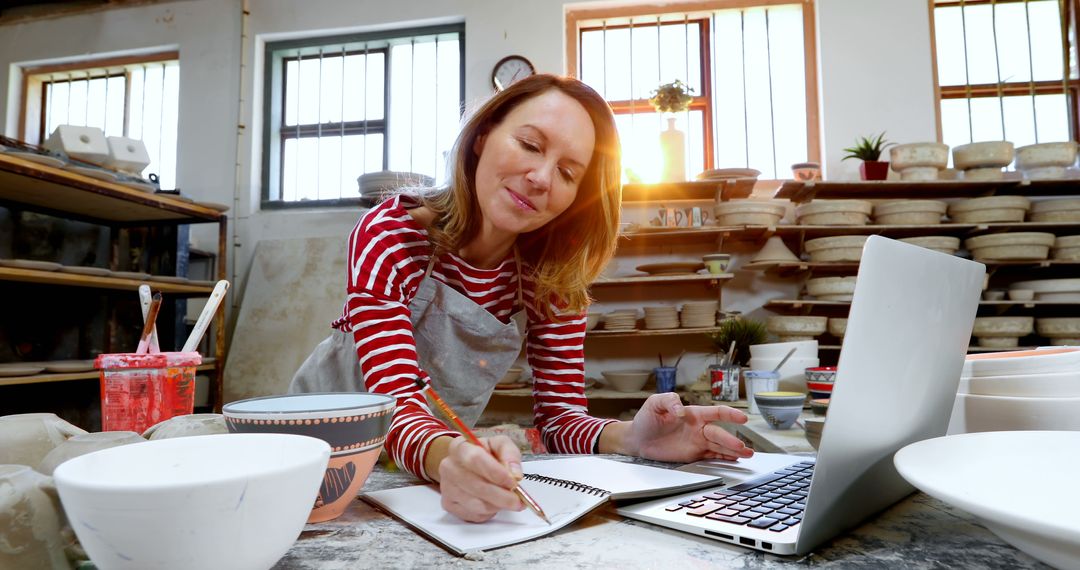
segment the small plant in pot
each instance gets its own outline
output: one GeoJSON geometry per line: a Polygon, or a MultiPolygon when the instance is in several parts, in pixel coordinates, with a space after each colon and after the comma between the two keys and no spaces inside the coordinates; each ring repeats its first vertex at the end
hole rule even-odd
{"type": "Polygon", "coordinates": [[[855,158],[863,161],[860,167],[860,173],[863,180],[886,180],[888,173],[888,162],[879,160],[884,149],[894,144],[884,139],[885,131],[875,137],[858,137],[855,146],[843,149],[848,153],[842,160],[855,158]]]}
{"type": "Polygon", "coordinates": [[[768,340],[768,332],[764,322],[740,317],[724,319],[715,332],[707,333],[707,337],[712,341],[715,354],[727,354],[734,340],[735,363],[741,366],[747,366],[750,358],[749,346],[764,343],[768,340]]]}
{"type": "Polygon", "coordinates": [[[693,99],[693,89],[680,80],[676,79],[675,81],[661,85],[652,92],[652,96],[649,100],[650,104],[660,113],[675,113],[685,111],[689,106],[693,99]]]}

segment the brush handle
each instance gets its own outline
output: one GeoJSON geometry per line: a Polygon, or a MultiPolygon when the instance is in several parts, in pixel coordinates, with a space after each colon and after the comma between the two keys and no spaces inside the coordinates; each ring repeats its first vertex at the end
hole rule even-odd
{"type": "MultiPolygon", "coordinates": [[[[146,284],[141,284],[138,290],[140,298],[142,317],[145,323],[147,319],[152,300],[152,294],[150,286],[146,284]]],[[[157,333],[155,324],[152,328],[149,342],[148,353],[154,353],[160,352],[157,333]]]]}
{"type": "Polygon", "coordinates": [[[135,354],[146,354],[150,344],[150,339],[160,307],[162,303],[162,298],[161,293],[154,294],[148,311],[147,316],[137,349],[135,354]]]}
{"type": "Polygon", "coordinates": [[[227,291],[229,287],[229,282],[225,280],[220,280],[217,283],[186,342],[183,346],[182,352],[188,352],[196,350],[196,349],[227,291]]]}

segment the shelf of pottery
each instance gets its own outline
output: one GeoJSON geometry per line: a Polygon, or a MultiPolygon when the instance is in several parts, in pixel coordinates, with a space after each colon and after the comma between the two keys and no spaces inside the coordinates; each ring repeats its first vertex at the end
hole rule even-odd
{"type": "MultiPolygon", "coordinates": [[[[977,143],[954,148],[954,164],[967,169],[963,180],[938,180],[948,156],[948,146],[936,144],[902,145],[893,152],[893,166],[908,180],[871,182],[785,182],[775,196],[795,202],[793,225],[777,225],[775,234],[748,266],[784,276],[804,278],[805,293],[794,299],[769,300],[764,307],[777,314],[767,318],[767,328],[783,340],[819,338],[821,350],[838,350],[843,336],[863,245],[868,235],[877,234],[985,263],[988,273],[970,352],[1018,349],[1045,344],[1080,345],[1080,180],[1065,168],[1076,161],[1075,143],[1041,145],[1048,151],[1037,160],[1016,152],[1017,172],[1003,173],[1001,169],[1014,160],[1010,143],[977,143]],[[908,176],[904,165],[915,163],[915,170],[908,176]]],[[[782,203],[769,203],[779,211],[782,203]]]]}
{"type": "MultiPolygon", "coordinates": [[[[623,225],[617,255],[591,289],[595,302],[587,316],[586,349],[587,392],[590,399],[644,399],[653,393],[651,371],[663,359],[673,366],[685,349],[686,357],[679,367],[678,383],[684,387],[696,380],[696,369],[704,370],[703,358],[712,351],[707,334],[717,331],[722,314],[721,295],[724,284],[735,276],[726,271],[732,256],[719,250],[728,231],[742,231],[742,228],[722,228],[711,223],[714,202],[748,197],[755,179],[741,175],[721,179],[659,184],[629,184],[623,187],[623,225]]],[[[531,396],[526,380],[520,380],[521,370],[515,367],[494,394],[505,396],[531,396]]]]}
{"type": "MultiPolygon", "coordinates": [[[[122,228],[205,223],[218,223],[217,275],[223,279],[225,275],[227,217],[218,205],[194,203],[175,194],[154,193],[155,186],[142,187],[124,182],[122,174],[113,172],[110,176],[89,172],[93,170],[109,173],[107,168],[84,166],[77,160],[68,160],[37,148],[4,139],[0,149],[0,205],[108,227],[113,235],[109,267],[62,265],[49,259],[0,259],[0,281],[114,291],[136,298],[139,285],[145,282],[168,298],[208,297],[214,288],[214,281],[195,281],[173,275],[151,275],[119,259],[116,236],[122,228]],[[72,163],[81,165],[72,169],[72,163]]],[[[0,386],[81,380],[98,378],[92,360],[0,363],[0,386]]],[[[223,316],[219,313],[215,321],[216,333],[210,357],[204,359],[198,370],[214,372],[209,397],[210,405],[219,406],[221,402],[220,368],[224,349],[223,316]]],[[[126,347],[95,347],[94,353],[113,348],[122,352],[126,347]]]]}

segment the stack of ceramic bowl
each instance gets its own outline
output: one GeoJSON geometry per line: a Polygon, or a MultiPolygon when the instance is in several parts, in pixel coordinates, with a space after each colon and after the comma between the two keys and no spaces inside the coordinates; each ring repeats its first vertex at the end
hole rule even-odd
{"type": "Polygon", "coordinates": [[[637,325],[638,314],[636,310],[630,310],[618,310],[607,313],[604,318],[604,330],[635,330],[637,325]]]}
{"type": "Polygon", "coordinates": [[[1016,282],[1011,284],[1010,289],[1032,290],[1034,294],[1034,300],[1039,301],[1066,302],[1080,302],[1080,278],[1067,278],[1065,279],[1050,279],[1016,282]]]}
{"type": "Polygon", "coordinates": [[[1080,235],[1075,235],[1071,236],[1060,236],[1056,238],[1051,251],[1051,259],[1060,260],[1076,261],[1080,260],[1080,235]]]}
{"type": "Polygon", "coordinates": [[[766,329],[771,333],[777,336],[783,342],[812,340],[825,332],[827,317],[811,316],[769,316],[766,320],[766,329]]]}
{"type": "Polygon", "coordinates": [[[762,248],[751,258],[750,262],[743,266],[744,269],[752,269],[772,266],[781,263],[797,263],[801,261],[784,243],[780,236],[774,235],[768,239],[762,248]]]}
{"type": "Polygon", "coordinates": [[[807,240],[804,245],[804,250],[809,256],[811,262],[857,262],[861,260],[862,250],[869,236],[831,236],[807,240]]]}
{"type": "Polygon", "coordinates": [[[962,223],[966,224],[975,223],[1004,222],[1008,223],[1024,221],[1025,215],[1030,205],[1030,200],[1022,196],[992,196],[988,197],[976,198],[957,201],[949,206],[948,215],[954,223],[962,223]]]}
{"type": "Polygon", "coordinates": [[[913,143],[897,145],[890,149],[890,160],[891,168],[900,174],[902,180],[909,181],[926,181],[937,180],[939,171],[945,168],[948,161],[949,149],[948,145],[934,142],[926,143],[913,143]]]}
{"type": "Polygon", "coordinates": [[[586,320],[586,330],[590,331],[596,328],[602,318],[600,313],[590,311],[587,315],[586,320]]]}
{"type": "Polygon", "coordinates": [[[953,236],[919,236],[921,237],[903,238],[899,240],[903,242],[933,250],[949,255],[955,255],[960,246],[960,239],[953,236]]]}
{"type": "Polygon", "coordinates": [[[716,325],[717,319],[716,315],[719,308],[719,301],[694,301],[692,302],[686,302],[683,306],[680,315],[682,328],[696,328],[711,327],[716,325]]]}
{"type": "Polygon", "coordinates": [[[975,319],[972,333],[978,340],[978,345],[983,347],[998,348],[1016,348],[1019,344],[1019,338],[1032,334],[1034,330],[1034,318],[1029,316],[1015,316],[1013,317],[979,317],[975,319]]]}
{"type": "Polygon", "coordinates": [[[829,317],[827,324],[827,331],[832,335],[840,339],[842,339],[845,333],[848,320],[847,318],[843,318],[829,317]]]}
{"type": "Polygon", "coordinates": [[[976,261],[1037,260],[1046,260],[1049,255],[1050,247],[1054,244],[1056,236],[1050,233],[1040,232],[1011,232],[1006,233],[982,235],[965,240],[965,245],[976,261]]]}
{"type": "Polygon", "coordinates": [[[644,308],[645,316],[645,329],[673,329],[679,327],[679,315],[676,307],[666,306],[653,306],[644,308]]]}
{"type": "Polygon", "coordinates": [[[1032,203],[1028,216],[1028,220],[1032,222],[1080,222],[1080,199],[1057,199],[1053,200],[1045,200],[1032,203]]]}
{"type": "Polygon", "coordinates": [[[1051,345],[1060,346],[1080,346],[1080,318],[1042,318],[1036,319],[1035,324],[1037,333],[1041,336],[1049,339],[1051,345]]]}
{"type": "Polygon", "coordinates": [[[1069,141],[1067,142],[1043,143],[1021,147],[1016,150],[1016,169],[1022,172],[1026,178],[1036,180],[1065,178],[1066,168],[1074,164],[1077,156],[1077,143],[1069,141]]]}
{"type": "Polygon", "coordinates": [[[1080,348],[1060,348],[970,355],[965,363],[949,429],[949,434],[989,431],[1034,430],[1080,430],[1080,348]]]}
{"type": "Polygon", "coordinates": [[[878,225],[931,225],[940,223],[947,209],[947,203],[939,200],[898,200],[875,204],[873,208],[874,223],[878,225]]]}
{"type": "Polygon", "coordinates": [[[836,367],[812,367],[805,370],[806,383],[811,399],[818,400],[830,398],[835,384],[836,372],[836,367]]]}
{"type": "Polygon", "coordinates": [[[744,225],[761,226],[775,226],[783,218],[787,207],[785,202],[773,200],[762,201],[746,200],[736,200],[717,203],[714,208],[714,217],[716,225],[725,226],[740,226],[744,225]]]}
{"type": "Polygon", "coordinates": [[[963,180],[974,181],[986,181],[1001,180],[1003,176],[1002,168],[1006,167],[1013,161],[1014,151],[1013,143],[1006,141],[987,141],[961,145],[953,148],[953,160],[955,168],[963,171],[963,180]]]}
{"type": "Polygon", "coordinates": [[[864,200],[819,200],[800,205],[796,209],[796,217],[799,225],[866,225],[873,208],[872,203],[864,200]]]}
{"type": "Polygon", "coordinates": [[[814,278],[807,280],[806,285],[808,294],[819,300],[826,301],[852,301],[857,277],[853,276],[842,277],[834,276],[830,277],[814,278]]]}
{"type": "Polygon", "coordinates": [[[805,369],[818,366],[820,362],[818,356],[818,344],[816,340],[806,341],[772,343],[757,345],[751,345],[749,349],[751,357],[748,364],[752,370],[774,370],[792,348],[796,350],[779,370],[780,378],[779,382],[780,390],[806,392],[805,369]]]}

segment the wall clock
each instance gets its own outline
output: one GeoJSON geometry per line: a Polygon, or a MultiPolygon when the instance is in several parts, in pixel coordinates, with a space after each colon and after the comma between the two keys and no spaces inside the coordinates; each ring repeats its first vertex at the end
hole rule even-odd
{"type": "Polygon", "coordinates": [[[535,70],[531,62],[525,57],[518,55],[510,55],[499,60],[495,65],[492,72],[492,85],[496,90],[500,90],[504,89],[513,83],[526,77],[534,74],[535,70]]]}

